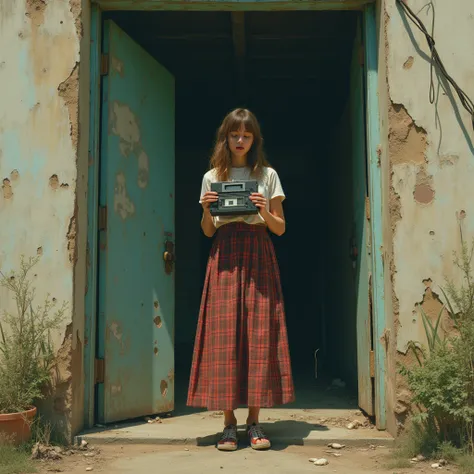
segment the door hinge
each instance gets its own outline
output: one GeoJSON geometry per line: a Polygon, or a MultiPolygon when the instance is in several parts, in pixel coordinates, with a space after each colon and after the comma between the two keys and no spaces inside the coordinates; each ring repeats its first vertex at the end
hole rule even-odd
{"type": "Polygon", "coordinates": [[[95,365],[94,369],[95,375],[95,384],[104,383],[105,381],[105,363],[104,359],[100,359],[96,358],[95,361],[95,365]]]}
{"type": "Polygon", "coordinates": [[[98,229],[99,231],[103,231],[107,230],[107,206],[101,206],[99,207],[98,224],[98,229]]]}
{"type": "Polygon", "coordinates": [[[369,353],[369,366],[370,376],[371,378],[375,378],[375,355],[373,350],[372,349],[369,353]]]}
{"type": "Polygon", "coordinates": [[[365,199],[366,218],[368,220],[372,219],[371,218],[371,217],[370,198],[367,195],[365,199]]]}
{"type": "Polygon", "coordinates": [[[100,72],[101,76],[107,75],[109,72],[109,58],[108,54],[101,54],[100,68],[100,72]]]}

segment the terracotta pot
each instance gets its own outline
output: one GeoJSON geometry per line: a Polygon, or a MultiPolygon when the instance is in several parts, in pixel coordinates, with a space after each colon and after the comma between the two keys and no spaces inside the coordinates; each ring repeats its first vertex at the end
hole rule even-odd
{"type": "Polygon", "coordinates": [[[13,443],[17,445],[27,442],[31,439],[31,426],[37,411],[36,407],[33,407],[25,412],[6,414],[0,414],[0,433],[5,434],[7,438],[11,438],[13,443]]]}

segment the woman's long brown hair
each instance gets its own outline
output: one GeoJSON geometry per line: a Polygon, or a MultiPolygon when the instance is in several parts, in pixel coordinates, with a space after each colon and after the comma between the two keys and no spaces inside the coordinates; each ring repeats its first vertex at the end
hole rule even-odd
{"type": "Polygon", "coordinates": [[[229,178],[230,170],[232,166],[232,159],[230,150],[228,144],[228,137],[231,132],[239,130],[243,124],[246,131],[253,134],[253,142],[247,156],[247,165],[255,177],[260,177],[264,166],[269,166],[263,150],[263,138],[261,132],[260,126],[254,114],[247,109],[239,108],[229,113],[224,119],[217,132],[216,141],[213,153],[210,160],[210,167],[216,171],[218,180],[226,182],[229,178]]]}

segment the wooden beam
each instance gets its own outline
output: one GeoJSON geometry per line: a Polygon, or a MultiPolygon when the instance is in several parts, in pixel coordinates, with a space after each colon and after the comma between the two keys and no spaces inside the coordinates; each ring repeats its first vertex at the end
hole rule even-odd
{"type": "Polygon", "coordinates": [[[93,0],[93,3],[97,3],[102,10],[152,10],[183,11],[184,8],[187,11],[282,11],[307,10],[362,10],[365,5],[375,3],[375,0],[301,0],[294,2],[287,0],[261,0],[257,1],[231,0],[223,1],[217,0],[192,0],[184,2],[183,0],[93,0]]]}
{"type": "Polygon", "coordinates": [[[232,26],[232,35],[234,48],[235,62],[238,92],[238,96],[243,106],[245,103],[247,98],[246,77],[245,67],[246,49],[245,18],[245,12],[231,12],[232,26]]]}

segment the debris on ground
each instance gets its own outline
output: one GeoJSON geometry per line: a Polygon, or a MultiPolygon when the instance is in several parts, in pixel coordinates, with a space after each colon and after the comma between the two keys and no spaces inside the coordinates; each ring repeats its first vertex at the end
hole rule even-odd
{"type": "Polygon", "coordinates": [[[325,451],[326,454],[329,454],[335,457],[341,457],[342,455],[342,454],[330,451],[325,451]]]}
{"type": "Polygon", "coordinates": [[[32,453],[31,458],[35,460],[53,460],[53,461],[62,459],[63,449],[57,446],[47,446],[38,442],[32,447],[32,453]]]}
{"type": "Polygon", "coordinates": [[[360,421],[356,420],[353,421],[347,425],[347,429],[351,430],[359,428],[363,424],[360,421]]]}
{"type": "Polygon", "coordinates": [[[310,460],[308,460],[314,464],[314,465],[319,466],[325,466],[329,464],[329,462],[327,459],[323,458],[310,458],[310,460]]]}
{"type": "Polygon", "coordinates": [[[415,463],[422,462],[426,461],[426,457],[420,454],[410,460],[412,461],[410,462],[415,463]]]}
{"type": "Polygon", "coordinates": [[[162,419],[158,416],[157,416],[153,418],[149,417],[146,417],[145,420],[146,422],[151,424],[154,423],[162,423],[162,419]]]}
{"type": "Polygon", "coordinates": [[[345,445],[344,445],[337,443],[331,443],[329,444],[328,445],[329,449],[330,448],[339,450],[345,448],[345,445]]]}

